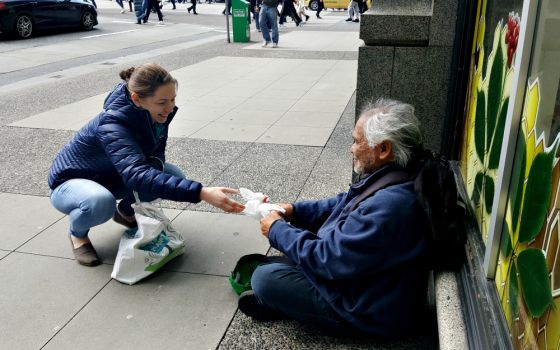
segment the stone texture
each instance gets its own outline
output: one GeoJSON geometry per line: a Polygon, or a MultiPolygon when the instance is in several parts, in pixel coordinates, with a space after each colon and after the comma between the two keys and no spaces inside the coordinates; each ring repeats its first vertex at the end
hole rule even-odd
{"type": "Polygon", "coordinates": [[[456,278],[454,273],[447,272],[436,273],[435,280],[435,286],[436,308],[438,324],[439,343],[441,350],[457,350],[468,349],[468,342],[466,338],[466,330],[462,312],[461,301],[459,297],[459,292],[456,278]]]}
{"type": "Polygon", "coordinates": [[[441,136],[447,101],[447,94],[451,54],[448,48],[429,47],[421,48],[411,48],[404,47],[395,49],[395,61],[391,97],[410,103],[415,107],[417,116],[422,124],[426,146],[436,151],[440,151],[441,136]]]}
{"type": "Polygon", "coordinates": [[[458,0],[433,0],[433,15],[431,21],[429,39],[429,46],[448,46],[452,48],[455,37],[455,30],[457,15],[458,0]]]}
{"type": "Polygon", "coordinates": [[[386,97],[391,93],[393,64],[395,48],[391,47],[377,46],[361,46],[359,52],[358,77],[356,95],[356,114],[359,114],[359,112],[364,105],[380,97],[386,97]]]}
{"type": "Polygon", "coordinates": [[[405,16],[398,14],[379,14],[368,12],[361,16],[362,24],[362,29],[360,33],[360,38],[364,41],[366,45],[386,45],[409,46],[427,46],[430,32],[430,16],[405,16]]]}

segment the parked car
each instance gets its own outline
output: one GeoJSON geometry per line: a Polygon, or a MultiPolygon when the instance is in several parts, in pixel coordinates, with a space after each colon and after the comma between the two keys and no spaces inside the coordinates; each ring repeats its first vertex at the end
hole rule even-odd
{"type": "Polygon", "coordinates": [[[96,10],[92,3],[87,0],[0,0],[0,32],[14,34],[20,38],[29,38],[38,30],[55,28],[76,27],[88,31],[98,24],[96,10]]]}
{"type": "MultiPolygon", "coordinates": [[[[347,9],[349,4],[350,0],[324,0],[324,7],[327,9],[347,9]]],[[[306,0],[306,6],[313,11],[316,11],[318,7],[318,0],[306,0]]],[[[369,9],[370,7],[371,9],[371,0],[367,0],[366,2],[369,9]]]]}

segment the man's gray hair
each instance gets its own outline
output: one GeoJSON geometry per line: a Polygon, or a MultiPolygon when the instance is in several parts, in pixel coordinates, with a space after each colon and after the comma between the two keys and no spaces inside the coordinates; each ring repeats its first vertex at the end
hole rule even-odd
{"type": "Polygon", "coordinates": [[[394,162],[403,167],[406,167],[414,154],[422,148],[423,139],[420,127],[420,123],[416,116],[412,105],[395,100],[381,98],[366,107],[359,117],[366,118],[363,130],[369,146],[373,147],[385,140],[392,142],[392,149],[394,156],[394,162]]]}

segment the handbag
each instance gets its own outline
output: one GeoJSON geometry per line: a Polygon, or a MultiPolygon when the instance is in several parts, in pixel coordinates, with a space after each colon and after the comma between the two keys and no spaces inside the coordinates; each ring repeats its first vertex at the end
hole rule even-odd
{"type": "Polygon", "coordinates": [[[133,229],[128,229],[121,238],[111,277],[120,282],[131,285],[154,273],[174,258],[184,253],[185,245],[182,235],[176,231],[162,209],[149,202],[141,202],[136,191],[134,193],[136,203],[132,204],[138,226],[133,229]]]}

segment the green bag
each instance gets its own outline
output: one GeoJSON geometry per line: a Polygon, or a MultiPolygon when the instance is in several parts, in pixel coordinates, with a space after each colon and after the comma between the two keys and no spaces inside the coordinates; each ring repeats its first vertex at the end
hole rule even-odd
{"type": "Polygon", "coordinates": [[[239,295],[243,292],[252,289],[251,284],[251,279],[252,275],[256,268],[262,264],[269,262],[269,257],[261,254],[250,254],[241,257],[236,264],[234,269],[231,273],[229,279],[230,283],[234,291],[239,295]]]}

